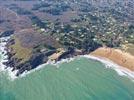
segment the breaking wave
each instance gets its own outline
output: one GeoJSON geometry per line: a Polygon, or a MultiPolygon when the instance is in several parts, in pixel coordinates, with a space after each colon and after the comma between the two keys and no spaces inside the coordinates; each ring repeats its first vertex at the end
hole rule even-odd
{"type": "MultiPolygon", "coordinates": [[[[36,68],[30,71],[26,71],[18,77],[24,77],[29,74],[36,71],[37,70],[38,70],[45,67],[47,65],[55,65],[58,69],[60,65],[58,64],[66,63],[64,62],[68,63],[74,60],[82,57],[98,61],[104,64],[106,68],[111,68],[115,70],[118,74],[122,76],[126,76],[131,79],[134,80],[134,72],[127,69],[105,58],[97,57],[89,55],[80,55],[82,56],[77,56],[73,58],[62,59],[62,60],[57,62],[49,61],[47,63],[40,65],[36,68]]],[[[8,59],[6,48],[6,43],[10,37],[5,37],[7,38],[3,37],[5,38],[0,38],[0,53],[1,57],[0,62],[0,72],[2,71],[7,72],[11,80],[13,80],[17,78],[16,76],[17,70],[13,71],[12,72],[12,68],[8,67],[3,64],[4,62],[8,61],[7,57],[8,59]]]]}

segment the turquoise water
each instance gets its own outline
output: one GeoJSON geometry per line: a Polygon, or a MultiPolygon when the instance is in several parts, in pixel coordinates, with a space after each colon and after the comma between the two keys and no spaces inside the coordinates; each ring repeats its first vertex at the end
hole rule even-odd
{"type": "Polygon", "coordinates": [[[134,100],[134,82],[133,82],[129,79],[128,78],[119,76],[114,70],[108,69],[105,68],[104,65],[99,62],[98,62],[84,58],[80,58],[82,59],[77,59],[69,63],[64,63],[59,65],[59,68],[56,68],[56,66],[48,65],[40,70],[37,71],[30,74],[25,77],[14,80],[16,81],[11,81],[9,80],[7,75],[3,73],[1,73],[0,78],[0,100],[134,100]]]}

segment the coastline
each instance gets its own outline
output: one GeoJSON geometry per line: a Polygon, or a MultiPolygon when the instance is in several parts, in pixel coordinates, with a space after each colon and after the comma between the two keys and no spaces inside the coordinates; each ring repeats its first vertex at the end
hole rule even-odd
{"type": "Polygon", "coordinates": [[[56,61],[58,62],[52,61],[50,60],[45,63],[40,65],[36,68],[29,71],[27,71],[23,72],[20,76],[17,77],[16,75],[18,71],[19,70],[14,70],[13,72],[13,68],[9,67],[11,66],[7,66],[3,63],[8,62],[8,57],[7,53],[8,51],[6,47],[7,43],[10,38],[10,36],[6,37],[1,37],[0,40],[0,57],[1,55],[0,62],[0,72],[6,72],[7,73],[9,77],[8,78],[12,80],[14,80],[21,77],[24,77],[29,74],[35,71],[45,67],[45,66],[51,64],[49,65],[54,65],[58,68],[59,68],[58,64],[60,64],[64,62],[69,62],[73,60],[74,59],[76,58],[71,58],[63,59],[60,61],[56,61]]]}
{"type": "Polygon", "coordinates": [[[8,61],[8,59],[6,47],[7,42],[10,37],[2,37],[4,38],[0,38],[0,51],[1,59],[0,64],[1,68],[0,66],[0,71],[4,70],[5,67],[6,69],[6,67],[3,63],[8,61]]]}
{"type": "Polygon", "coordinates": [[[124,67],[119,65],[112,61],[108,59],[103,57],[99,57],[91,55],[79,55],[71,58],[63,59],[59,61],[56,62],[52,61],[48,61],[48,62],[38,66],[38,67],[30,71],[25,72],[18,77],[24,77],[29,74],[36,71],[41,69],[45,67],[47,65],[55,65],[56,68],[59,68],[59,64],[66,63],[68,63],[76,59],[85,58],[97,61],[102,63],[102,65],[103,63],[105,67],[108,68],[112,69],[116,71],[118,75],[123,76],[125,76],[133,81],[134,81],[134,72],[124,67]]]}
{"type": "Polygon", "coordinates": [[[4,72],[3,71],[8,73],[10,79],[13,80],[17,78],[15,75],[16,75],[17,71],[18,70],[12,71],[13,68],[9,67],[7,67],[7,66],[2,63],[4,63],[8,61],[7,50],[6,45],[8,41],[10,38],[10,36],[7,37],[1,37],[0,40],[0,57],[1,55],[0,64],[0,72],[4,72]]]}
{"type": "Polygon", "coordinates": [[[134,72],[122,66],[121,66],[114,62],[106,58],[102,57],[95,56],[91,55],[84,55],[84,57],[94,60],[101,62],[103,64],[105,64],[103,65],[107,68],[110,68],[114,70],[119,74],[117,75],[124,76],[125,76],[134,81],[134,72]]]}
{"type": "Polygon", "coordinates": [[[119,49],[110,48],[106,47],[102,47],[100,48],[99,48],[91,53],[89,54],[91,55],[102,58],[105,58],[123,67],[132,71],[134,71],[134,56],[126,52],[119,49]]]}
{"type": "Polygon", "coordinates": [[[26,71],[19,76],[17,77],[21,77],[19,78],[24,77],[25,77],[25,76],[30,74],[31,73],[46,67],[48,65],[53,65],[57,68],[59,68],[59,64],[66,63],[64,62],[68,63],[74,60],[75,60],[76,57],[72,58],[62,59],[61,61],[53,62],[55,61],[50,61],[50,60],[47,62],[38,66],[38,67],[29,71],[26,71]]]}
{"type": "MultiPolygon", "coordinates": [[[[38,67],[29,71],[26,71],[19,76],[20,77],[24,77],[29,74],[35,71],[45,67],[47,65],[54,65],[58,68],[59,68],[59,64],[67,62],[67,63],[76,59],[79,58],[83,57],[86,58],[98,61],[102,63],[107,67],[105,68],[111,68],[115,70],[118,74],[122,76],[126,76],[131,79],[134,80],[134,74],[133,70],[131,70],[128,68],[122,65],[120,65],[117,61],[119,60],[115,61],[114,61],[108,57],[107,53],[110,53],[108,52],[105,51],[111,50],[109,51],[111,52],[112,49],[113,51],[120,54],[121,53],[122,55],[127,53],[125,53],[120,50],[116,49],[116,50],[111,48],[107,48],[101,47],[103,48],[100,48],[94,51],[88,55],[81,55],[75,56],[71,58],[63,59],[59,61],[56,62],[52,61],[49,60],[48,62],[38,66],[38,67]]],[[[2,58],[0,62],[0,72],[2,71],[6,71],[8,74],[11,80],[13,80],[19,77],[16,76],[17,70],[13,71],[12,70],[13,68],[5,66],[3,63],[7,61],[8,61],[7,51],[6,49],[6,45],[7,41],[11,38],[9,37],[3,37],[5,38],[0,38],[0,52],[1,50],[0,54],[2,55],[2,58]]],[[[129,56],[130,56],[130,54],[126,54],[129,56]]]]}

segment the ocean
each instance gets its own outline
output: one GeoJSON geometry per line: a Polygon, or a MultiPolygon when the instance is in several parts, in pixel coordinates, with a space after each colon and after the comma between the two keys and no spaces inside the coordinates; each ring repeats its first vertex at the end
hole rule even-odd
{"type": "Polygon", "coordinates": [[[121,76],[114,70],[110,68],[106,68],[105,65],[100,62],[86,58],[76,58],[76,59],[70,62],[66,62],[56,65],[47,65],[44,67],[29,74],[24,77],[18,78],[14,80],[11,80],[6,72],[0,72],[0,100],[134,100],[134,83],[132,80],[125,76],[121,76]]]}

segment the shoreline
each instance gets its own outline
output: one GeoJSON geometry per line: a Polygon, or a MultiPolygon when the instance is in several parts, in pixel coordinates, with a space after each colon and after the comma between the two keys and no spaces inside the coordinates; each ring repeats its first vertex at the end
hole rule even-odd
{"type": "Polygon", "coordinates": [[[48,65],[55,65],[57,69],[58,67],[59,69],[59,64],[66,63],[68,63],[76,59],[85,58],[96,61],[101,62],[103,65],[104,63],[105,68],[109,68],[116,71],[118,75],[127,77],[128,78],[133,81],[134,81],[134,72],[117,64],[113,62],[108,59],[102,57],[98,57],[90,55],[79,55],[81,56],[77,56],[73,58],[62,59],[62,60],[55,63],[56,62],[48,61],[48,62],[38,66],[38,67],[32,70],[28,71],[26,71],[23,73],[18,77],[15,76],[16,72],[17,74],[17,69],[16,71],[12,71],[12,68],[8,68],[3,71],[7,71],[10,79],[13,80],[18,79],[16,78],[21,78],[25,77],[30,74],[41,69],[46,67],[48,65]]]}
{"type": "Polygon", "coordinates": [[[7,50],[6,45],[7,43],[10,38],[10,36],[6,37],[4,37],[0,38],[0,57],[1,55],[0,64],[0,72],[4,72],[3,71],[8,73],[10,79],[13,80],[17,78],[15,75],[17,72],[17,70],[13,71],[11,70],[14,68],[8,67],[7,66],[2,63],[4,63],[8,61],[7,51],[6,48],[7,50]]]}
{"type": "Polygon", "coordinates": [[[110,48],[106,47],[103,47],[99,48],[91,53],[90,54],[94,56],[108,59],[113,62],[123,67],[132,71],[134,71],[134,56],[127,52],[123,51],[119,49],[110,48]]]}
{"type": "Polygon", "coordinates": [[[38,67],[30,71],[27,71],[20,75],[18,78],[20,77],[21,78],[26,76],[32,73],[33,72],[34,72],[43,68],[47,66],[48,65],[53,65],[57,68],[59,68],[59,64],[66,63],[68,63],[76,59],[85,58],[96,61],[100,62],[106,67],[104,68],[109,68],[116,71],[118,75],[127,77],[128,78],[133,81],[134,81],[134,72],[128,69],[123,67],[124,66],[121,66],[110,60],[106,58],[93,56],[94,55],[78,55],[80,56],[76,56],[72,58],[62,59],[62,60],[57,62],[49,61],[48,62],[38,66],[38,67]]]}
{"type": "Polygon", "coordinates": [[[102,57],[95,56],[91,55],[84,55],[84,57],[94,60],[101,62],[103,64],[105,64],[103,65],[107,68],[109,68],[116,71],[118,75],[123,76],[125,76],[134,81],[134,72],[122,66],[121,66],[114,62],[106,58],[102,57]]]}
{"type": "Polygon", "coordinates": [[[115,62],[110,59],[108,59],[108,57],[101,56],[95,55],[96,50],[92,53],[88,55],[81,55],[75,56],[71,58],[62,59],[62,60],[56,62],[52,61],[48,61],[45,63],[40,65],[36,68],[29,71],[26,71],[22,73],[19,77],[16,76],[17,70],[13,71],[12,70],[13,68],[5,66],[3,63],[9,60],[6,58],[8,58],[6,49],[6,45],[7,41],[11,38],[9,37],[3,37],[5,38],[0,38],[0,52],[1,50],[0,54],[2,55],[2,58],[0,62],[0,72],[5,71],[3,72],[7,72],[11,80],[13,80],[17,78],[24,77],[29,74],[35,71],[45,67],[47,65],[55,65],[57,69],[58,67],[59,69],[59,64],[61,64],[67,62],[67,63],[74,60],[82,57],[87,58],[98,61],[105,65],[106,68],[110,68],[115,70],[118,74],[122,76],[126,76],[131,79],[134,80],[134,72],[131,70],[122,66],[115,62]]]}
{"type": "Polygon", "coordinates": [[[0,66],[0,73],[3,69],[4,71],[4,67],[5,69],[6,67],[3,63],[9,60],[6,58],[8,58],[7,54],[6,45],[9,38],[10,37],[3,37],[5,38],[0,38],[0,51],[1,59],[0,64],[1,68],[0,66]]]}
{"type": "Polygon", "coordinates": [[[59,64],[66,63],[68,63],[76,59],[76,57],[72,58],[62,59],[62,60],[57,62],[51,61],[49,61],[45,63],[40,65],[36,68],[29,71],[26,71],[19,76],[18,78],[21,78],[26,76],[34,72],[46,67],[48,65],[53,65],[57,68],[59,68],[59,64]]]}

